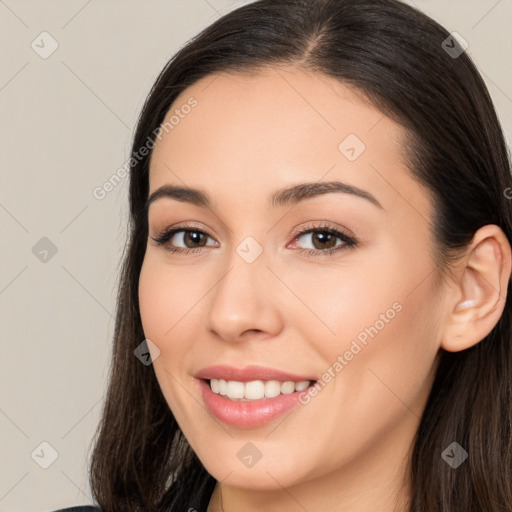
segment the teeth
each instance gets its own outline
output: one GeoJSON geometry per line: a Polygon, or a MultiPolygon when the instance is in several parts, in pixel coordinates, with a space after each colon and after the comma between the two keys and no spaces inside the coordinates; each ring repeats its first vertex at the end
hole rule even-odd
{"type": "Polygon", "coordinates": [[[218,380],[218,389],[217,393],[224,395],[228,394],[227,393],[227,382],[224,380],[218,380]]]}
{"type": "Polygon", "coordinates": [[[274,380],[266,381],[258,380],[247,382],[231,381],[227,381],[223,379],[210,379],[210,386],[213,392],[223,395],[232,400],[256,400],[275,397],[281,394],[290,394],[297,391],[303,391],[312,383],[309,381],[299,381],[301,382],[288,381],[282,382],[274,380]]]}
{"type": "Polygon", "coordinates": [[[309,381],[303,381],[296,383],[295,388],[296,391],[302,391],[309,387],[310,383],[309,381]]]}
{"type": "Polygon", "coordinates": [[[295,390],[295,383],[291,381],[287,381],[281,384],[281,393],[284,394],[290,394],[294,392],[295,390]]]}
{"type": "Polygon", "coordinates": [[[227,383],[226,394],[228,397],[236,399],[243,398],[244,398],[244,395],[245,387],[244,383],[236,381],[228,381],[227,383]]]}
{"type": "Polygon", "coordinates": [[[281,393],[281,383],[278,381],[267,381],[265,384],[264,394],[266,398],[271,398],[277,396],[281,393]]]}
{"type": "Polygon", "coordinates": [[[210,382],[211,389],[216,393],[219,393],[220,389],[220,381],[216,379],[212,379],[210,382]]]}
{"type": "MultiPolygon", "coordinates": [[[[242,387],[243,391],[242,392],[242,396],[239,398],[254,399],[259,399],[265,395],[265,383],[262,381],[252,381],[246,383],[242,387]]],[[[243,384],[242,382],[237,384],[243,384]]]]}

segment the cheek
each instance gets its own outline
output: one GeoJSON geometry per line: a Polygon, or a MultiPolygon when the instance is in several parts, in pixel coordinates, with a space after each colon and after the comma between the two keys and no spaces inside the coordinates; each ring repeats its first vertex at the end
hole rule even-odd
{"type": "Polygon", "coordinates": [[[188,394],[183,392],[183,386],[189,386],[186,381],[188,377],[183,370],[189,367],[188,362],[191,356],[188,349],[189,344],[179,340],[187,340],[187,334],[190,338],[194,311],[192,307],[198,300],[195,296],[198,292],[190,288],[178,272],[172,272],[158,261],[153,255],[147,254],[141,270],[139,282],[139,303],[141,319],[145,337],[153,342],[159,348],[160,353],[153,363],[155,374],[163,394],[178,423],[183,424],[186,416],[183,412],[190,409],[190,398],[188,394]]]}
{"type": "MultiPolygon", "coordinates": [[[[359,412],[361,419],[372,411],[380,411],[385,418],[393,406],[404,407],[396,396],[408,403],[420,404],[430,383],[432,367],[438,348],[439,329],[436,320],[438,313],[432,302],[434,277],[426,250],[412,257],[405,248],[389,246],[378,251],[378,258],[370,257],[358,266],[354,265],[347,269],[340,267],[339,271],[323,269],[310,279],[296,277],[293,283],[298,296],[307,297],[307,305],[315,315],[296,315],[294,320],[304,339],[312,341],[325,366],[319,370],[335,375],[331,389],[341,403],[349,405],[348,410],[359,412]]],[[[330,375],[324,373],[323,379],[328,380],[330,375]]]]}
{"type": "Polygon", "coordinates": [[[146,257],[142,267],[139,280],[139,304],[141,319],[144,331],[146,337],[150,339],[162,349],[159,342],[165,333],[169,328],[169,320],[168,315],[163,314],[165,310],[169,310],[167,302],[171,299],[166,293],[166,287],[165,280],[156,272],[154,267],[146,257]]]}
{"type": "Polygon", "coordinates": [[[404,297],[403,291],[407,286],[393,267],[393,261],[388,264],[374,262],[368,259],[349,263],[351,264],[316,268],[307,272],[302,271],[286,270],[286,281],[303,304],[298,304],[294,297],[288,297],[295,307],[288,307],[288,313],[292,315],[290,322],[300,325],[300,329],[303,334],[303,339],[317,343],[318,349],[332,356],[334,351],[348,350],[352,339],[359,337],[362,341],[369,336],[365,329],[376,324],[379,331],[385,326],[381,317],[383,315],[392,321],[396,316],[404,297]]]}
{"type": "Polygon", "coordinates": [[[191,279],[185,272],[171,271],[159,262],[155,256],[147,255],[141,270],[139,282],[139,301],[141,318],[145,336],[157,344],[164,355],[171,340],[176,338],[176,334],[186,326],[194,314],[193,305],[198,302],[202,292],[196,280],[191,279]]]}

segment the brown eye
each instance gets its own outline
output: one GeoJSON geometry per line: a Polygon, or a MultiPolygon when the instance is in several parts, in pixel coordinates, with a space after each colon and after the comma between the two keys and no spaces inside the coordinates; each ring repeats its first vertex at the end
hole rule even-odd
{"type": "Polygon", "coordinates": [[[174,236],[178,233],[182,233],[184,234],[176,238],[180,240],[188,247],[189,245],[200,244],[198,245],[203,246],[206,240],[206,236],[203,232],[185,230],[181,230],[176,232],[174,236]]]}
{"type": "MultiPolygon", "coordinates": [[[[169,229],[161,233],[156,237],[152,238],[158,246],[164,246],[168,251],[180,253],[197,252],[201,249],[199,248],[207,246],[206,242],[209,237],[207,233],[195,227],[187,227],[181,226],[181,227],[169,229]]],[[[215,243],[210,245],[215,245],[215,243]]]]}
{"type": "MultiPolygon", "coordinates": [[[[336,238],[340,238],[333,234],[326,231],[315,231],[307,234],[309,237],[314,249],[320,250],[334,248],[336,245],[336,238]]],[[[301,236],[306,236],[305,234],[301,236]]]]}
{"type": "Polygon", "coordinates": [[[357,242],[353,237],[349,236],[337,229],[325,225],[323,226],[311,226],[295,235],[294,241],[303,238],[310,241],[310,246],[305,248],[300,249],[300,252],[306,251],[308,255],[331,255],[337,251],[357,246],[357,242]]]}

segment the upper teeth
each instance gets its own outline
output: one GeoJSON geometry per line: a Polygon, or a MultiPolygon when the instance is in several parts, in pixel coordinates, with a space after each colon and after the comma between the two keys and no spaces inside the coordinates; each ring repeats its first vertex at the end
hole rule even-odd
{"type": "Polygon", "coordinates": [[[237,400],[253,400],[276,397],[280,394],[288,394],[306,389],[310,385],[310,381],[302,381],[298,382],[290,381],[281,382],[274,380],[266,381],[258,380],[246,382],[234,381],[228,381],[221,379],[210,379],[210,386],[213,392],[226,396],[230,399],[237,400]]]}

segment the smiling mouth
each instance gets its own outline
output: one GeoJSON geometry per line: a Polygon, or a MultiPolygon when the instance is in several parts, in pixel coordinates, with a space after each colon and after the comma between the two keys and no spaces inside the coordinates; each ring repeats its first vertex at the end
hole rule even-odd
{"type": "Polygon", "coordinates": [[[213,392],[233,401],[248,401],[261,400],[267,398],[273,398],[281,395],[285,395],[306,390],[310,386],[314,385],[317,381],[311,380],[298,381],[256,380],[245,382],[232,380],[216,379],[205,379],[205,381],[213,392]]]}

